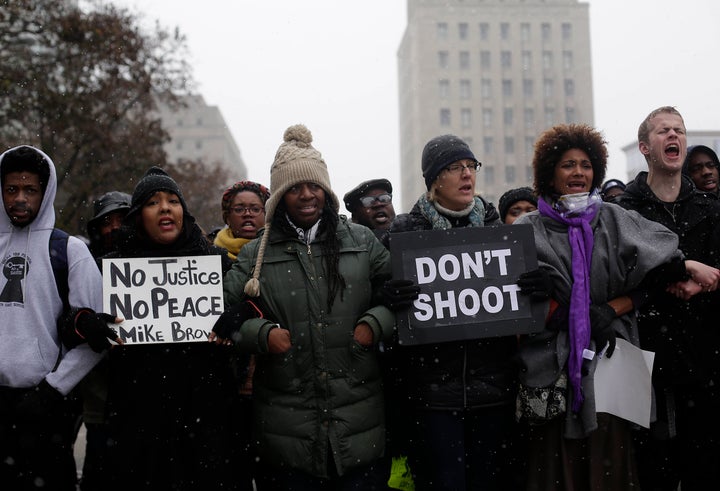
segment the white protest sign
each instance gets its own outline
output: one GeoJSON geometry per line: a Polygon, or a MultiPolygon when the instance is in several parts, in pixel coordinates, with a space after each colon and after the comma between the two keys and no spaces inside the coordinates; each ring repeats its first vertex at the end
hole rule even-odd
{"type": "Polygon", "coordinates": [[[200,256],[144,258],[103,259],[103,311],[122,318],[124,322],[116,327],[119,335],[126,344],[143,344],[185,342],[206,342],[213,325],[224,310],[221,261],[220,255],[200,256]]]}

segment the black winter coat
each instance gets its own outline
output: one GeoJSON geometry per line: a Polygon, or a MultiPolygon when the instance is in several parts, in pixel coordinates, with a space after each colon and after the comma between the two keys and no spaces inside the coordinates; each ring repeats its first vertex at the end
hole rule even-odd
{"type": "MultiPolygon", "coordinates": [[[[662,291],[641,308],[638,319],[642,348],[656,352],[653,375],[657,389],[674,384],[701,384],[716,392],[720,382],[720,334],[717,307],[720,303],[720,291],[709,293],[700,293],[687,302],[662,291]]],[[[689,177],[682,176],[681,190],[675,202],[666,204],[658,199],[647,184],[647,172],[640,172],[623,193],[613,201],[627,209],[636,211],[646,218],[662,224],[678,235],[680,249],[687,259],[695,260],[714,267],[720,267],[720,202],[714,195],[697,191],[689,177]]]]}
{"type": "MultiPolygon", "coordinates": [[[[392,382],[396,396],[414,408],[443,409],[463,409],[496,406],[514,403],[517,383],[517,368],[513,360],[517,350],[517,341],[515,336],[500,337],[412,346],[395,346],[392,351],[390,363],[393,371],[392,382]]],[[[421,213],[417,203],[409,214],[397,215],[389,233],[428,230],[432,228],[430,223],[421,213]]],[[[500,225],[499,216],[493,205],[483,200],[485,211],[484,225],[500,225]]],[[[468,226],[468,220],[452,220],[453,228],[468,226]]]]}

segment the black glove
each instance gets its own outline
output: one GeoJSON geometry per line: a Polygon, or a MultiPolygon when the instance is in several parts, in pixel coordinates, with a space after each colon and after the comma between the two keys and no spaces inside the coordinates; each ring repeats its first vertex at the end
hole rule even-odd
{"type": "Polygon", "coordinates": [[[569,310],[567,306],[563,305],[558,305],[546,323],[546,328],[550,330],[557,331],[568,331],[569,327],[569,310]]]}
{"type": "Polygon", "coordinates": [[[520,288],[520,293],[529,296],[534,299],[546,299],[551,297],[554,290],[553,282],[548,271],[540,268],[520,274],[516,283],[520,288]]]}
{"type": "Polygon", "coordinates": [[[590,305],[591,338],[596,342],[596,350],[601,351],[608,344],[605,356],[609,358],[612,356],[616,345],[616,334],[611,324],[616,316],[615,311],[608,303],[597,305],[590,305]]]}
{"type": "Polygon", "coordinates": [[[420,292],[420,287],[411,280],[387,280],[381,290],[382,299],[384,305],[393,310],[397,309],[408,308],[418,296],[420,292]]]}
{"type": "Polygon", "coordinates": [[[61,331],[61,339],[63,343],[67,348],[71,349],[86,341],[93,351],[100,352],[111,347],[110,339],[114,340],[118,338],[117,332],[112,328],[108,326],[108,323],[114,323],[116,318],[110,314],[102,313],[95,313],[93,310],[84,308],[80,309],[72,308],[65,317],[65,321],[61,331]]]}
{"type": "Polygon", "coordinates": [[[44,378],[37,386],[25,393],[18,403],[17,408],[18,414],[26,420],[34,420],[48,416],[55,417],[60,416],[68,410],[66,402],[67,398],[50,385],[44,378]]]}
{"type": "Polygon", "coordinates": [[[236,342],[239,340],[241,326],[247,320],[253,318],[263,318],[262,312],[252,300],[244,300],[235,304],[223,312],[217,320],[212,329],[219,338],[224,339],[230,339],[236,342]]]}

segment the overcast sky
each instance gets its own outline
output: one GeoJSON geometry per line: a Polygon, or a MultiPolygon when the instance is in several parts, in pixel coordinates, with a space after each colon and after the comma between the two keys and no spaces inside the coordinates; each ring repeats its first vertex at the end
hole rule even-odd
{"type": "MultiPolygon", "coordinates": [[[[399,183],[398,91],[396,54],[406,25],[406,0],[400,0],[112,0],[168,27],[177,26],[186,35],[199,90],[208,104],[218,105],[241,151],[251,179],[269,185],[269,169],[286,127],[296,123],[304,123],[313,132],[314,144],[328,164],[333,188],[339,197],[363,180],[382,176],[399,183]]],[[[668,104],[679,108],[689,130],[720,130],[720,84],[717,78],[720,47],[720,1],[707,0],[589,0],[595,117],[594,125],[604,133],[611,149],[608,177],[625,178],[625,160],[620,148],[636,139],[637,126],[651,109],[668,104]]]]}

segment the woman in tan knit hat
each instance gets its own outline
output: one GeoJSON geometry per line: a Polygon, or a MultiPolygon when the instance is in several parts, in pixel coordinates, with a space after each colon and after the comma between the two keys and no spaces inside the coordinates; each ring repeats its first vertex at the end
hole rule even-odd
{"type": "Polygon", "coordinates": [[[221,339],[232,339],[242,351],[257,354],[253,385],[255,406],[254,430],[260,456],[259,489],[351,489],[379,488],[388,477],[377,461],[383,455],[385,439],[383,399],[376,347],[393,332],[394,317],[391,311],[377,303],[380,289],[391,273],[389,254],[368,228],[349,222],[338,214],[339,200],[331,188],[326,164],[312,144],[312,135],[304,125],[288,127],[271,168],[271,195],[266,204],[266,225],[260,240],[245,245],[224,281],[225,301],[231,308],[216,324],[215,331],[221,339]],[[260,308],[263,316],[254,318],[235,314],[246,311],[241,305],[250,297],[260,308]]]}

